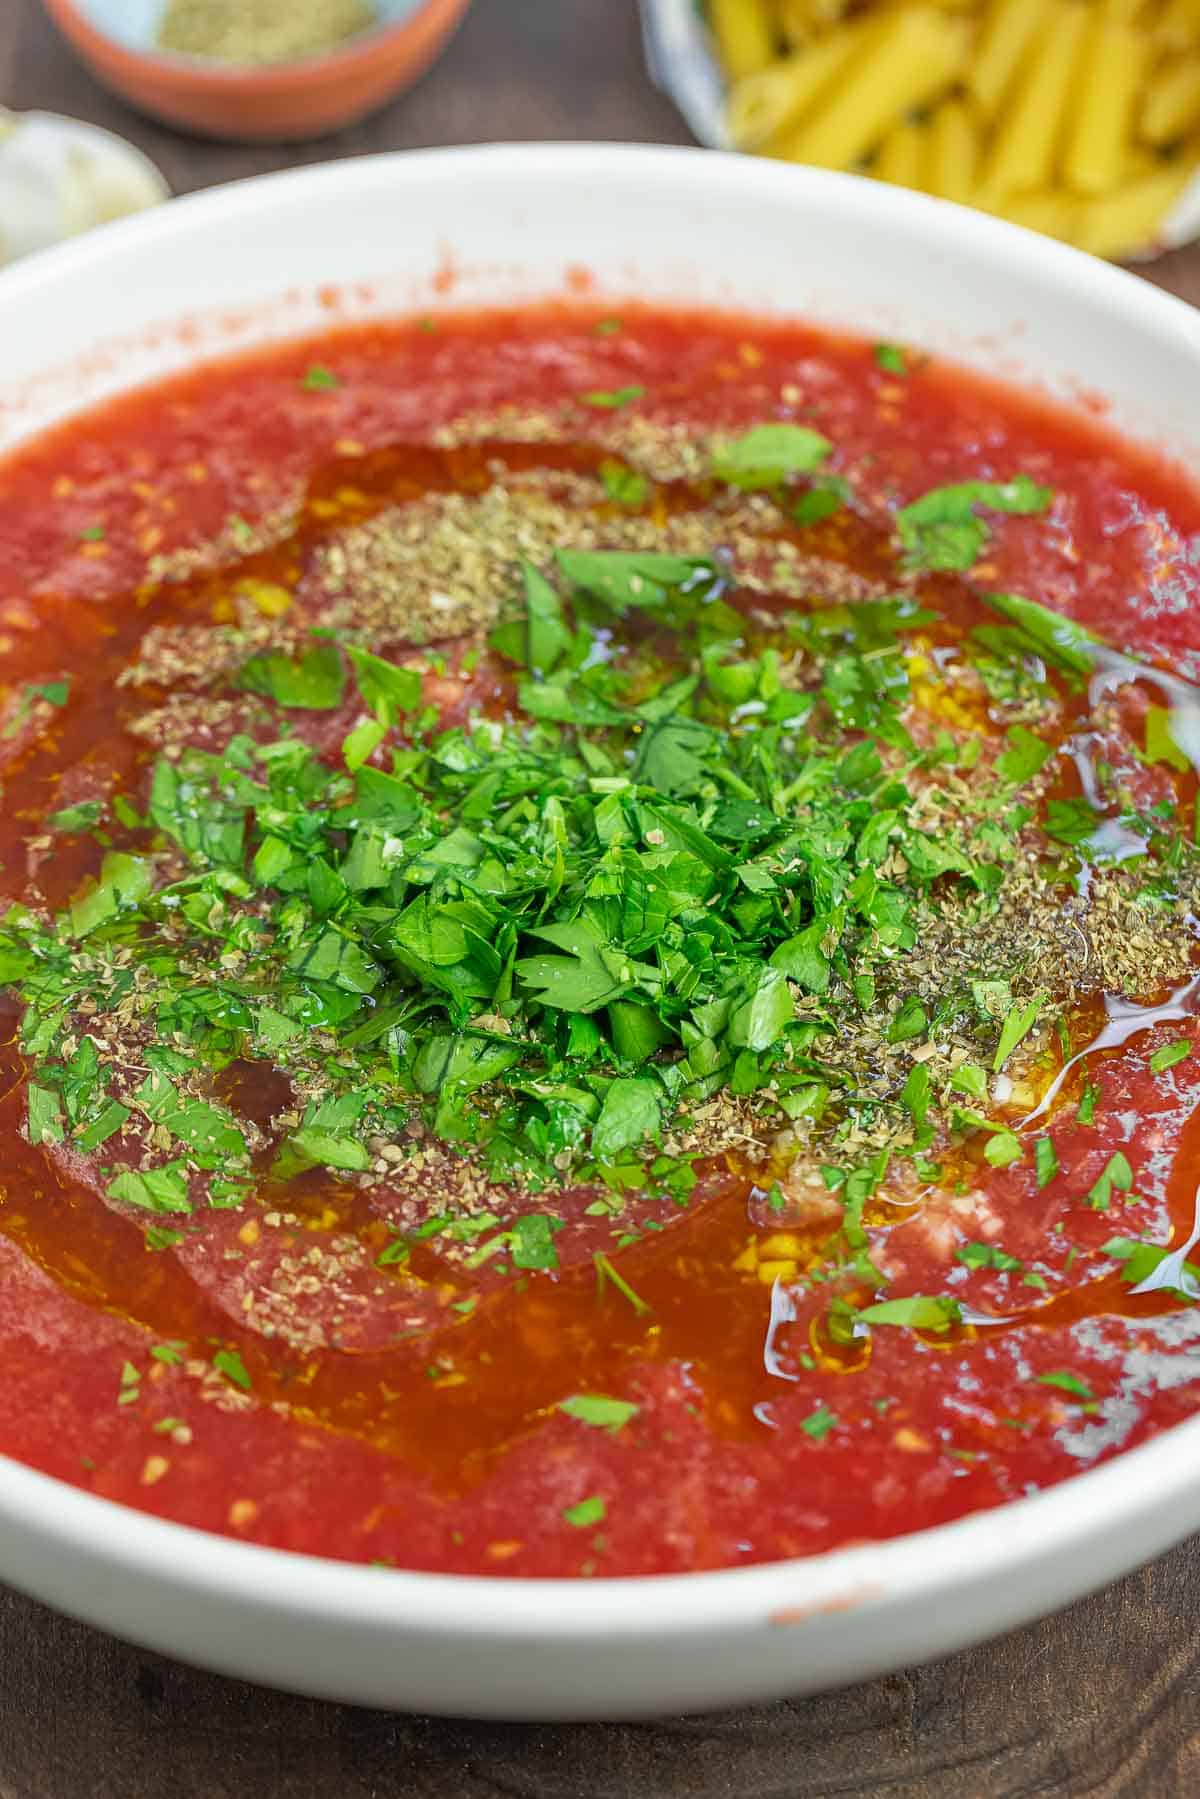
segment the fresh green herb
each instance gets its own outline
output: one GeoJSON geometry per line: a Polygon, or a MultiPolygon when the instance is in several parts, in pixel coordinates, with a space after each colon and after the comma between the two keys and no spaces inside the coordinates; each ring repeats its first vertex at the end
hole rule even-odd
{"type": "Polygon", "coordinates": [[[59,708],[66,705],[70,692],[70,679],[28,684],[21,691],[16,708],[0,734],[0,738],[7,740],[17,736],[31,718],[36,704],[40,700],[59,708]]]}
{"type": "Polygon", "coordinates": [[[1032,1029],[1046,1003],[1048,995],[1040,995],[1023,1008],[1015,1006],[1006,1014],[993,1060],[993,1072],[999,1073],[1015,1050],[1032,1029]]]}
{"type": "Polygon", "coordinates": [[[1021,786],[1039,772],[1054,753],[1053,747],[1021,725],[1014,725],[1007,730],[1008,748],[998,756],[995,765],[998,775],[1021,786]]]}
{"type": "Polygon", "coordinates": [[[1070,1371],[1058,1370],[1035,1376],[1038,1382],[1064,1391],[1088,1404],[1095,1403],[1094,1395],[1089,1387],[1070,1371]]]}
{"type": "Polygon", "coordinates": [[[607,496],[618,504],[632,508],[642,507],[648,497],[649,485],[645,477],[636,470],[619,461],[610,458],[602,461],[598,471],[607,496]]]}
{"type": "Polygon", "coordinates": [[[399,667],[360,648],[348,646],[346,651],[361,695],[365,703],[374,710],[378,721],[390,727],[401,714],[413,711],[421,705],[422,683],[420,674],[413,670],[399,667]]]}
{"type": "Polygon", "coordinates": [[[1178,1253],[1165,1246],[1150,1244],[1138,1239],[1115,1237],[1103,1244],[1102,1252],[1122,1263],[1121,1280],[1137,1288],[1149,1281],[1152,1288],[1160,1286],[1193,1304],[1200,1296],[1200,1266],[1184,1261],[1177,1274],[1169,1283],[1152,1280],[1164,1263],[1170,1262],[1174,1276],[1178,1253]]]}
{"type": "Polygon", "coordinates": [[[184,1164],[177,1162],[161,1168],[142,1171],[127,1168],[111,1181],[107,1189],[109,1196],[149,1211],[160,1213],[191,1213],[192,1205],[188,1193],[188,1182],[184,1164]]]}
{"type": "Polygon", "coordinates": [[[797,475],[815,472],[829,456],[833,447],[827,438],[806,427],[781,423],[756,426],[737,439],[725,443],[714,452],[713,473],[729,485],[748,490],[767,489],[781,485],[797,475]]]}
{"type": "Polygon", "coordinates": [[[1152,1053],[1149,1059],[1149,1066],[1152,1072],[1156,1074],[1164,1072],[1177,1065],[1191,1055],[1193,1046],[1189,1040],[1175,1040],[1161,1046],[1152,1053]]]}
{"type": "Polygon", "coordinates": [[[971,1269],[989,1268],[1002,1272],[1019,1272],[1023,1266],[1021,1260],[1006,1253],[997,1246],[978,1242],[970,1242],[956,1251],[956,1259],[971,1269]]]}
{"type": "Polygon", "coordinates": [[[1094,1121],[1096,1109],[1100,1096],[1100,1088],[1088,1080],[1085,1084],[1077,1109],[1077,1121],[1084,1125],[1091,1125],[1094,1121]]]}
{"type": "Polygon", "coordinates": [[[1060,1165],[1052,1138],[1047,1135],[1037,1139],[1034,1146],[1035,1168],[1035,1178],[1039,1190],[1048,1185],[1060,1171],[1060,1165]]]}
{"type": "Polygon", "coordinates": [[[1132,1188],[1133,1176],[1131,1166],[1123,1152],[1117,1151],[1110,1158],[1105,1168],[1086,1196],[1084,1203],[1096,1210],[1107,1210],[1114,1191],[1128,1192],[1132,1188]]]}
{"type": "Polygon", "coordinates": [[[246,1392],[252,1391],[252,1381],[237,1350],[217,1350],[212,1359],[213,1368],[234,1385],[246,1392]]]}
{"type": "Polygon", "coordinates": [[[880,342],[875,345],[873,353],[876,364],[882,371],[903,378],[908,375],[907,352],[901,347],[890,343],[880,342]]]}
{"type": "Polygon", "coordinates": [[[638,1414],[640,1407],[635,1403],[595,1394],[579,1394],[559,1403],[558,1409],[574,1419],[593,1427],[607,1430],[615,1434],[638,1414]]]}
{"type": "Polygon", "coordinates": [[[628,1302],[637,1314],[644,1315],[651,1313],[652,1307],[640,1297],[616,1269],[608,1257],[598,1251],[593,1258],[597,1274],[597,1290],[602,1292],[605,1282],[610,1283],[628,1302]]]}
{"type": "Polygon", "coordinates": [[[984,1147],[984,1159],[993,1167],[1007,1167],[1021,1159],[1023,1151],[1020,1139],[1012,1130],[1000,1130],[991,1135],[984,1147]]]}
{"type": "Polygon", "coordinates": [[[301,381],[301,386],[307,391],[312,392],[333,390],[339,387],[340,383],[336,374],[326,366],[314,363],[308,368],[301,381]]]}
{"type": "Polygon", "coordinates": [[[871,1325],[889,1325],[926,1330],[939,1334],[944,1333],[960,1321],[960,1309],[957,1301],[947,1296],[913,1296],[879,1302],[858,1310],[853,1314],[855,1323],[871,1325]]]}
{"type": "Polygon", "coordinates": [[[563,1509],[562,1516],[565,1522],[574,1528],[586,1528],[602,1522],[607,1514],[607,1504],[602,1496],[592,1495],[569,1507],[563,1509]]]}
{"type": "Polygon", "coordinates": [[[815,1441],[820,1441],[838,1424],[838,1417],[826,1407],[822,1406],[800,1422],[800,1429],[815,1441]]]}
{"type": "Polygon", "coordinates": [[[580,395],[581,402],[594,408],[613,410],[621,409],[643,398],[646,390],[642,385],[632,384],[613,391],[594,390],[580,395]]]}
{"type": "Polygon", "coordinates": [[[1171,730],[1171,713],[1166,707],[1152,705],[1147,708],[1145,723],[1145,759],[1152,764],[1165,764],[1186,774],[1190,772],[1191,764],[1187,756],[1176,742],[1171,730]]]}
{"type": "Polygon", "coordinates": [[[104,810],[103,805],[97,801],[79,802],[49,815],[46,822],[49,829],[66,834],[82,833],[89,831],[99,822],[104,810]]]}
{"type": "Polygon", "coordinates": [[[558,1259],[553,1240],[553,1225],[551,1220],[543,1214],[526,1214],[516,1220],[509,1235],[509,1240],[513,1265],[520,1268],[543,1270],[558,1268],[558,1259]]]}
{"type": "Polygon", "coordinates": [[[99,542],[104,540],[106,535],[105,526],[99,522],[83,529],[78,535],[81,542],[99,542]]]}
{"type": "Polygon", "coordinates": [[[989,540],[990,532],[985,522],[977,516],[976,508],[1009,514],[1028,515],[1043,512],[1053,500],[1052,491],[1033,482],[1028,476],[1019,475],[1006,482],[969,481],[932,490],[897,512],[895,523],[908,568],[964,571],[973,567],[989,540]]]}
{"type": "Polygon", "coordinates": [[[345,685],[345,672],[341,657],[335,645],[323,642],[309,650],[297,661],[280,652],[262,653],[251,658],[241,669],[236,685],[248,691],[265,696],[284,708],[310,710],[333,710],[341,704],[345,685]]]}
{"type": "Polygon", "coordinates": [[[1017,594],[989,592],[980,595],[987,605],[1006,619],[1013,646],[1021,653],[1040,658],[1054,668],[1071,675],[1086,676],[1094,665],[1096,639],[1093,634],[1071,619],[1017,594]]]}
{"type": "Polygon", "coordinates": [[[849,482],[838,476],[827,476],[822,479],[814,481],[795,503],[791,510],[792,519],[799,526],[810,526],[832,516],[844,507],[852,497],[849,482]]]}
{"type": "Polygon", "coordinates": [[[164,1227],[153,1226],[146,1229],[144,1236],[145,1245],[148,1251],[159,1253],[176,1246],[186,1240],[183,1232],[164,1227]]]}

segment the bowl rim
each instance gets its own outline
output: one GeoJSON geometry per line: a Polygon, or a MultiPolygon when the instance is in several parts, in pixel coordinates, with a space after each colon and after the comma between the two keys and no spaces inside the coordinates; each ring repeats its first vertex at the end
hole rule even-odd
{"type": "MultiPolygon", "coordinates": [[[[430,1640],[472,1634],[529,1643],[620,1637],[635,1639],[799,1623],[814,1614],[884,1604],[931,1604],[985,1577],[990,1584],[1066,1556],[1102,1528],[1111,1535],[1151,1512],[1173,1516],[1156,1540],[1162,1548],[1194,1526],[1200,1463],[1200,1413],[1042,1491],[915,1532],[801,1557],[740,1567],[633,1577],[539,1578],[384,1569],[248,1542],[158,1517],[90,1493],[0,1453],[0,1521],[20,1527],[27,1541],[64,1548],[161,1586],[163,1591],[245,1606],[248,1596],[281,1619],[299,1618],[345,1628],[421,1630],[430,1640]]],[[[913,193],[825,170],[799,169],[691,147],[584,143],[497,144],[391,153],[280,171],[198,192],[26,258],[0,277],[0,298],[101,271],[112,253],[147,240],[163,245],[209,219],[251,217],[284,191],[298,198],[391,170],[411,181],[426,171],[457,182],[484,167],[518,182],[568,170],[581,185],[615,174],[647,180],[692,166],[709,202],[758,189],[802,206],[806,196],[869,213],[886,203],[894,223],[910,221],[914,243],[952,228],[965,256],[1034,258],[1066,296],[1087,290],[1134,331],[1157,326],[1200,365],[1200,312],[1132,274],[1007,222],[913,193]]]]}
{"type": "Polygon", "coordinates": [[[340,46],[275,63],[247,64],[154,48],[141,49],[128,46],[98,27],[76,0],[42,0],[42,5],[60,30],[88,55],[130,73],[152,74],[183,95],[217,88],[233,96],[270,89],[282,93],[309,86],[315,78],[353,76],[367,73],[376,53],[390,43],[400,44],[407,35],[433,21],[450,23],[470,6],[473,0],[411,0],[408,12],[397,20],[382,19],[355,33],[340,46]]]}

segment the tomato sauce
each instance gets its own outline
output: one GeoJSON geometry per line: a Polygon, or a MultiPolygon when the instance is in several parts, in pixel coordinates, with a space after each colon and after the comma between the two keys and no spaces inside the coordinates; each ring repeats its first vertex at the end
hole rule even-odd
{"type": "MultiPolygon", "coordinates": [[[[1200,1317],[1173,1291],[1132,1292],[1101,1251],[1119,1233],[1184,1245],[1198,1220],[1200,1062],[1152,1076],[1146,1057],[1175,1038],[1200,1039],[1190,1003],[1069,1075],[1053,1119],[1062,1178],[1040,1187],[1031,1166],[971,1166],[969,1182],[867,1210],[877,1259],[907,1293],[954,1292],[968,1304],[952,1332],[901,1330],[847,1344],[829,1339],[818,1296],[760,1276],[782,1250],[760,1187],[733,1156],[703,1164],[691,1202],[654,1219],[597,1281],[607,1236],[581,1194],[565,1197],[558,1269],[510,1278],[445,1264],[434,1243],[414,1245],[406,1285],[376,1267],[346,1274],[339,1315],[312,1348],[255,1326],[239,1280],[303,1275],[352,1239],[382,1251],[389,1237],[375,1199],[318,1173],[262,1195],[260,1208],[211,1212],[195,1241],[150,1254],[138,1224],[103,1202],[94,1159],[26,1141],[24,1064],[9,1003],[0,1108],[0,1452],[114,1501],[257,1543],[408,1568],[506,1575],[652,1575],[806,1554],[930,1526],[1053,1484],[1190,1415],[1200,1401],[1200,1317]],[[984,1235],[1037,1276],[1022,1287],[994,1268],[956,1264],[954,1246],[984,1235]],[[1083,1202],[1118,1150],[1136,1164],[1136,1182],[1100,1211],[1083,1202]],[[575,1394],[619,1395],[632,1411],[618,1429],[560,1409],[575,1394]],[[235,1350],[245,1381],[213,1375],[214,1347],[235,1350]],[[1077,1116],[1085,1078],[1104,1094],[1092,1123],[1077,1116]]],[[[605,416],[578,397],[638,389],[640,416],[694,433],[733,432],[783,413],[827,435],[864,522],[818,524],[810,542],[868,571],[893,510],[940,483],[1007,480],[1016,468],[1056,491],[1053,519],[1009,518],[987,550],[987,584],[1024,594],[1189,679],[1200,675],[1200,493],[1178,472],[1081,417],[919,357],[900,380],[863,344],[792,325],[628,308],[613,331],[595,313],[547,310],[358,328],[209,367],[109,405],[26,446],[0,466],[0,678],[7,694],[70,678],[72,700],[59,717],[20,719],[1,744],[0,889],[61,906],[100,862],[91,838],[40,841],[47,812],[120,789],[145,795],[153,752],[129,730],[138,705],[117,679],[155,626],[219,619],[232,579],[300,582],[333,509],[343,525],[417,493],[483,491],[492,461],[592,471],[605,453],[605,416]],[[520,440],[526,417],[551,420],[550,443],[520,440]],[[481,449],[453,430],[465,418],[486,420],[481,449]]],[[[471,671],[451,666],[442,720],[509,704],[505,675],[486,658],[471,671]]],[[[267,1070],[233,1067],[228,1090],[264,1122],[288,1101],[267,1070]]],[[[348,722],[338,713],[320,727],[331,754],[348,722]]]]}

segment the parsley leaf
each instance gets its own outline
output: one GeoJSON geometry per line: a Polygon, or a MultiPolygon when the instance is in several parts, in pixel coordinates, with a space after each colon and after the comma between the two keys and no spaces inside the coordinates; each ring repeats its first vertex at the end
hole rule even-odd
{"type": "Polygon", "coordinates": [[[956,1300],[947,1296],[913,1296],[878,1302],[858,1310],[853,1314],[855,1322],[870,1325],[888,1325],[927,1330],[939,1334],[948,1330],[960,1321],[960,1307],[956,1300]]]}
{"type": "Polygon", "coordinates": [[[572,1506],[563,1509],[562,1516],[566,1523],[575,1528],[585,1528],[602,1522],[607,1514],[607,1504],[602,1496],[592,1495],[572,1506]]]}
{"type": "Polygon", "coordinates": [[[975,480],[936,488],[898,511],[894,521],[909,569],[966,571],[973,566],[990,538],[989,526],[975,514],[977,507],[1009,514],[1035,514],[1046,510],[1053,498],[1052,491],[1033,482],[1028,476],[1019,475],[1004,483],[975,480]]]}
{"type": "Polygon", "coordinates": [[[780,485],[796,475],[816,471],[829,455],[833,447],[827,438],[809,428],[787,423],[757,425],[739,438],[720,445],[713,454],[713,471],[719,480],[745,490],[767,489],[780,485]]]}
{"type": "Polygon", "coordinates": [[[1188,1040],[1176,1040],[1161,1046],[1153,1052],[1149,1059],[1149,1066],[1152,1072],[1156,1074],[1164,1072],[1175,1066],[1191,1055],[1193,1046],[1188,1040]]]}
{"type": "Polygon", "coordinates": [[[646,390],[642,385],[632,384],[612,391],[594,390],[579,396],[582,403],[596,409],[619,410],[643,398],[646,390]]]}
{"type": "Polygon", "coordinates": [[[265,696],[286,709],[315,710],[334,710],[342,703],[345,684],[345,670],[337,647],[330,643],[322,643],[310,649],[297,661],[280,652],[263,652],[249,659],[236,677],[234,685],[244,690],[265,696]]]}
{"type": "Polygon", "coordinates": [[[1095,1210],[1107,1210],[1114,1191],[1127,1192],[1132,1188],[1133,1176],[1131,1166],[1123,1152],[1117,1151],[1112,1155],[1098,1179],[1085,1197],[1084,1203],[1095,1210]]]}
{"type": "Polygon", "coordinates": [[[559,1403],[558,1410],[575,1419],[590,1426],[616,1433],[636,1416],[641,1409],[638,1404],[597,1394],[578,1394],[559,1403]]]}

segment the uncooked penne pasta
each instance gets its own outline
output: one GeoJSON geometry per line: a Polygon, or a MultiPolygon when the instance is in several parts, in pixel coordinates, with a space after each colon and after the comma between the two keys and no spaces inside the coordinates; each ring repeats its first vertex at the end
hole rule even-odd
{"type": "Polygon", "coordinates": [[[816,35],[841,19],[848,9],[848,0],[776,0],[776,15],[781,32],[786,41],[795,46],[803,46],[809,43],[816,35]]]}
{"type": "Polygon", "coordinates": [[[1154,36],[1167,48],[1200,47],[1200,0],[1165,0],[1162,10],[1152,27],[1154,36]]]}
{"type": "Polygon", "coordinates": [[[1176,160],[1108,194],[1090,200],[1081,205],[1076,221],[1074,242],[1100,256],[1115,258],[1152,245],[1164,220],[1195,167],[1195,156],[1176,160]]]}
{"type": "Polygon", "coordinates": [[[872,171],[877,178],[893,184],[913,188],[922,188],[926,154],[927,129],[913,122],[907,122],[892,128],[883,141],[872,171]]]}
{"type": "Polygon", "coordinates": [[[1089,10],[1077,0],[1062,0],[1054,6],[1017,76],[1016,86],[998,122],[983,173],[983,187],[999,196],[1044,188],[1052,184],[1057,153],[1074,93],[1075,75],[1089,10]]]}
{"type": "Polygon", "coordinates": [[[862,34],[859,27],[842,27],[831,32],[822,42],[775,61],[768,67],[733,84],[727,103],[726,122],[731,142],[739,149],[758,149],[797,122],[848,60],[862,34]]]}
{"type": "Polygon", "coordinates": [[[1063,173],[1069,186],[1081,193],[1094,196],[1118,185],[1132,145],[1134,116],[1149,62],[1149,42],[1140,29],[1096,17],[1089,23],[1075,76],[1073,110],[1069,121],[1063,155],[1063,173]]]}
{"type": "Polygon", "coordinates": [[[820,167],[864,169],[879,180],[964,203],[1112,258],[1147,247],[1189,179],[1200,182],[1200,0],[696,0],[709,14],[727,78],[726,125],[737,149],[820,167]]]}
{"type": "Polygon", "coordinates": [[[968,203],[976,187],[979,157],[979,136],[967,106],[960,98],[942,101],[929,122],[923,186],[933,195],[962,203],[968,203]]]}
{"type": "Polygon", "coordinates": [[[966,85],[982,115],[988,119],[993,118],[1005,97],[1045,15],[1045,0],[992,0],[979,40],[972,55],[966,75],[966,85]]]}
{"type": "Polygon", "coordinates": [[[766,68],[776,53],[776,44],[771,12],[765,0],[709,0],[709,18],[721,61],[731,77],[736,80],[766,68]]]}
{"type": "Polygon", "coordinates": [[[1141,137],[1153,145],[1166,145],[1186,134],[1200,123],[1200,52],[1193,60],[1162,69],[1146,91],[1139,123],[1141,137]]]}
{"type": "Polygon", "coordinates": [[[997,211],[999,216],[1048,236],[1070,241],[1073,237],[1076,218],[1080,203],[1076,197],[1061,189],[1051,189],[1039,192],[1007,197],[997,211]]]}
{"type": "Polygon", "coordinates": [[[970,34],[969,24],[929,6],[914,6],[872,18],[849,64],[791,138],[784,153],[796,161],[847,169],[859,163],[909,111],[931,103],[962,72],[970,34]]]}

